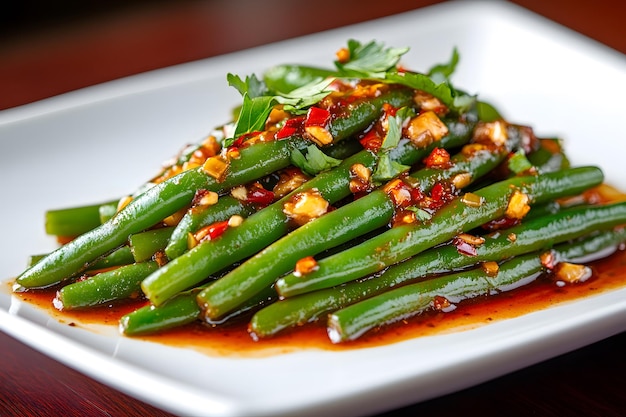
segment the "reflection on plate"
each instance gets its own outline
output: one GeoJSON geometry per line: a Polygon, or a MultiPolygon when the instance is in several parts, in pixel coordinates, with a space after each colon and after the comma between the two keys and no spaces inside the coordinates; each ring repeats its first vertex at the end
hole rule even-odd
{"type": "MultiPolygon", "coordinates": [[[[601,163],[609,182],[626,189],[619,175],[618,133],[623,132],[617,101],[626,96],[625,57],[505,2],[451,2],[368,23],[120,80],[0,113],[2,177],[21,179],[2,185],[6,201],[21,201],[19,212],[4,205],[5,217],[13,219],[3,232],[11,242],[0,269],[0,277],[6,281],[20,272],[28,254],[52,250],[54,241],[44,236],[39,223],[45,209],[107,200],[123,194],[153,174],[159,164],[185,143],[198,140],[211,128],[226,120],[231,107],[237,102],[237,93],[225,82],[225,73],[259,73],[276,62],[331,62],[331,54],[350,37],[366,41],[374,38],[395,46],[412,46],[405,65],[419,70],[447,60],[454,45],[461,51],[461,62],[454,80],[457,85],[498,105],[511,120],[532,125],[540,135],[553,134],[566,138],[568,152],[576,164],[601,163]],[[585,93],[575,91],[582,83],[585,93]]],[[[0,294],[0,329],[55,358],[103,382],[164,409],[181,414],[225,416],[268,415],[371,414],[448,393],[492,378],[625,330],[626,288],[465,332],[421,338],[382,347],[341,352],[312,350],[261,358],[221,358],[117,336],[116,329],[86,330],[61,324],[41,311],[17,301],[6,291],[0,294]]]]}

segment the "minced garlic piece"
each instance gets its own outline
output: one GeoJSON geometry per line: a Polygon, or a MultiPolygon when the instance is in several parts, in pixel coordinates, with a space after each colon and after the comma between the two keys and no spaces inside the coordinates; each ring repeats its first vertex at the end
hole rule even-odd
{"type": "Polygon", "coordinates": [[[320,126],[313,125],[315,126],[306,126],[305,129],[306,133],[309,135],[310,139],[318,145],[321,146],[327,145],[333,142],[334,138],[327,128],[320,126]]]}
{"type": "Polygon", "coordinates": [[[499,270],[499,266],[497,262],[493,261],[482,262],[481,267],[486,274],[490,277],[494,277],[498,274],[499,270]]]}
{"type": "Polygon", "coordinates": [[[499,146],[503,146],[506,142],[508,138],[507,125],[506,121],[499,120],[493,122],[483,123],[479,123],[474,130],[473,135],[473,140],[476,142],[483,142],[487,141],[499,146]]]}
{"type": "Polygon", "coordinates": [[[219,155],[208,158],[203,165],[203,170],[210,176],[218,180],[222,179],[225,173],[228,168],[228,161],[223,157],[219,155]]]}
{"type": "Polygon", "coordinates": [[[316,260],[311,256],[307,256],[297,261],[295,266],[294,273],[295,276],[300,277],[308,274],[318,269],[318,264],[316,260]]]}
{"type": "Polygon", "coordinates": [[[240,201],[245,201],[247,198],[247,190],[245,186],[241,185],[235,187],[231,189],[231,196],[236,199],[240,201]]]}
{"type": "Polygon", "coordinates": [[[462,233],[457,236],[457,238],[473,246],[478,246],[482,245],[485,241],[484,237],[472,235],[467,233],[462,233]]]}
{"type": "Polygon", "coordinates": [[[469,173],[462,173],[455,175],[451,180],[452,185],[456,188],[459,189],[463,188],[470,184],[472,179],[472,175],[469,173]]]}
{"type": "Polygon", "coordinates": [[[217,203],[218,201],[219,195],[215,192],[211,191],[207,191],[199,200],[197,204],[201,206],[211,206],[217,203]]]}
{"type": "Polygon", "coordinates": [[[118,212],[125,208],[133,199],[132,196],[126,196],[122,198],[121,198],[118,202],[116,210],[118,212]]]}
{"type": "Polygon", "coordinates": [[[416,90],[413,99],[417,106],[422,110],[427,111],[431,111],[441,113],[447,112],[447,107],[443,103],[443,102],[434,96],[421,90],[416,90]]]}
{"type": "Polygon", "coordinates": [[[235,227],[240,226],[243,222],[243,217],[239,215],[232,215],[228,220],[228,226],[231,227],[235,227]]]}
{"type": "Polygon", "coordinates": [[[527,194],[521,192],[516,190],[511,197],[508,204],[505,214],[506,217],[512,219],[522,219],[527,214],[530,209],[530,204],[529,206],[530,199],[527,194]]]}
{"type": "Polygon", "coordinates": [[[481,206],[482,204],[482,199],[479,195],[472,193],[465,193],[461,199],[462,202],[467,206],[476,208],[481,206]]]}
{"type": "Polygon", "coordinates": [[[575,264],[567,262],[562,262],[557,265],[555,272],[555,277],[560,281],[570,284],[574,284],[579,282],[583,282],[590,278],[592,274],[592,270],[587,266],[579,264],[575,264]]]}
{"type": "Polygon", "coordinates": [[[320,217],[327,212],[330,207],[330,205],[317,190],[309,190],[296,194],[283,205],[283,211],[289,218],[293,220],[299,225],[303,225],[314,219],[320,217]]]}
{"type": "Polygon", "coordinates": [[[419,148],[427,146],[433,142],[439,140],[448,133],[448,128],[433,111],[426,111],[411,119],[407,128],[406,133],[408,137],[415,146],[419,148]]]}

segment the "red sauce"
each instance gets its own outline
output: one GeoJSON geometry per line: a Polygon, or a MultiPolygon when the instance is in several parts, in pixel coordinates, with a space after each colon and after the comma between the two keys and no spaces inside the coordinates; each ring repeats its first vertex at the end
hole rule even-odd
{"type": "MultiPolygon", "coordinates": [[[[447,312],[432,312],[370,332],[356,341],[333,346],[327,337],[324,322],[297,328],[273,338],[254,342],[248,334],[245,321],[218,328],[210,328],[198,323],[165,332],[157,335],[143,337],[139,339],[180,347],[190,348],[212,355],[257,357],[277,354],[304,349],[345,350],[385,345],[413,338],[472,329],[494,321],[512,318],[560,304],[603,293],[626,286],[626,251],[619,251],[607,258],[590,264],[594,272],[593,277],[583,283],[561,287],[549,278],[540,278],[532,283],[512,291],[494,296],[480,298],[460,303],[455,310],[447,312]]],[[[81,311],[58,311],[51,304],[55,291],[51,289],[44,291],[31,291],[15,295],[26,301],[47,310],[55,318],[70,325],[95,323],[116,326],[119,318],[139,306],[139,302],[117,304],[81,311]]]]}

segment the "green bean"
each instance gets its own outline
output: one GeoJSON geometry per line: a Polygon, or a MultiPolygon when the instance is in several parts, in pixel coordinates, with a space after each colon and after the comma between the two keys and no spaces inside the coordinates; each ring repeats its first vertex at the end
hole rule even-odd
{"type": "Polygon", "coordinates": [[[223,221],[228,219],[234,215],[240,215],[247,218],[254,211],[254,207],[230,196],[222,196],[214,206],[201,206],[191,207],[183,217],[173,231],[170,239],[165,248],[165,252],[170,260],[177,258],[188,250],[188,234],[196,231],[203,227],[214,223],[218,221],[223,221]]]}
{"type": "MultiPolygon", "coordinates": [[[[395,211],[393,200],[380,188],[369,194],[339,208],[301,227],[275,242],[203,291],[198,296],[198,302],[203,309],[205,317],[214,319],[228,312],[265,287],[270,286],[279,276],[293,269],[298,260],[306,256],[314,256],[325,250],[347,242],[357,237],[382,227],[390,222],[395,211]]],[[[449,180],[460,174],[470,174],[466,185],[493,169],[502,162],[517,143],[517,137],[502,146],[495,146],[491,149],[486,148],[469,153],[461,152],[451,158],[451,166],[446,169],[428,168],[419,170],[411,175],[423,192],[429,191],[435,183],[449,180]]]]}
{"type": "Polygon", "coordinates": [[[171,236],[174,229],[173,227],[163,227],[161,228],[153,229],[131,235],[128,240],[131,251],[135,262],[143,262],[149,260],[159,251],[163,251],[165,248],[171,236]]]}
{"type": "MultiPolygon", "coordinates": [[[[173,259],[181,255],[189,249],[188,244],[188,234],[196,231],[205,226],[207,226],[216,222],[226,220],[234,215],[239,215],[246,218],[258,209],[253,204],[246,204],[230,196],[222,196],[216,204],[212,206],[206,207],[199,206],[190,208],[180,221],[173,232],[170,240],[165,249],[165,252],[169,259],[173,259]]],[[[345,140],[324,148],[324,153],[339,159],[344,159],[354,154],[363,148],[357,140],[345,140]]]]}
{"type": "Polygon", "coordinates": [[[50,254],[39,262],[22,273],[16,280],[21,286],[29,288],[46,287],[60,282],[84,270],[88,263],[123,244],[131,234],[140,232],[153,226],[174,213],[188,205],[198,189],[217,191],[228,189],[233,186],[249,182],[289,165],[291,152],[295,148],[304,148],[308,141],[297,139],[256,143],[258,144],[242,149],[240,158],[231,160],[230,171],[224,180],[220,182],[205,173],[202,168],[186,171],[145,191],[107,222],[73,240],[50,254]]]}
{"type": "MultiPolygon", "coordinates": [[[[476,253],[471,256],[459,253],[455,245],[449,244],[430,249],[392,266],[382,272],[367,279],[349,282],[343,285],[311,292],[284,299],[257,312],[251,319],[250,330],[258,338],[271,336],[286,328],[304,324],[332,311],[407,283],[422,279],[428,275],[450,272],[454,270],[468,267],[484,261],[498,261],[530,252],[550,248],[556,244],[588,235],[597,230],[606,230],[619,225],[626,224],[626,203],[618,203],[610,205],[566,210],[552,215],[524,222],[505,231],[486,236],[484,243],[476,247],[476,253]]],[[[619,238],[626,239],[626,231],[620,231],[606,234],[619,238]]]]}
{"type": "MultiPolygon", "coordinates": [[[[532,282],[546,269],[541,260],[541,252],[535,252],[513,258],[500,265],[496,275],[492,276],[481,268],[443,276],[413,284],[409,284],[357,303],[332,313],[328,319],[328,336],[334,344],[355,339],[374,328],[417,315],[432,307],[435,297],[442,297],[452,304],[483,295],[493,295],[514,289],[532,282]]],[[[556,247],[551,251],[557,261],[564,261],[576,256],[598,254],[604,255],[603,249],[610,248],[614,250],[624,239],[624,232],[621,231],[614,235],[609,234],[574,243],[556,247]]]]}
{"type": "Polygon", "coordinates": [[[339,141],[361,132],[367,128],[381,115],[384,104],[388,104],[395,108],[399,108],[413,104],[413,91],[405,88],[392,88],[390,91],[374,98],[365,98],[351,103],[350,110],[351,117],[339,117],[332,120],[328,129],[335,141],[339,141]]]}
{"type": "Polygon", "coordinates": [[[69,237],[74,237],[87,232],[93,229],[101,224],[99,210],[102,204],[97,204],[93,205],[89,205],[59,209],[45,211],[45,230],[47,234],[56,236],[69,237]]]}
{"type": "Polygon", "coordinates": [[[140,296],[141,292],[140,287],[140,282],[147,276],[158,268],[158,264],[154,261],[150,261],[122,266],[113,270],[100,273],[92,277],[69,284],[59,290],[55,299],[55,306],[60,309],[75,309],[96,306],[115,300],[125,299],[134,296],[140,296]]]}
{"type": "MultiPolygon", "coordinates": [[[[248,217],[239,227],[227,229],[219,239],[202,242],[187,252],[173,260],[146,279],[142,284],[143,291],[153,304],[159,305],[177,293],[196,286],[233,262],[241,260],[253,255],[289,232],[288,218],[283,211],[283,206],[286,201],[298,192],[316,189],[331,205],[351,194],[349,183],[351,176],[350,170],[353,165],[359,163],[371,169],[375,166],[376,158],[371,152],[364,150],[346,159],[336,168],[319,174],[282,199],[248,217]]],[[[397,161],[403,164],[412,164],[422,159],[436,146],[457,146],[468,141],[473,126],[470,122],[450,122],[450,133],[437,143],[424,148],[417,148],[408,141],[402,141],[392,156],[397,161]]]]}
{"type": "Polygon", "coordinates": [[[566,154],[565,154],[561,140],[550,138],[539,139],[540,145],[538,149],[527,156],[529,161],[542,172],[550,172],[571,167],[570,166],[570,162],[566,154]]]}
{"type": "MultiPolygon", "coordinates": [[[[196,295],[203,287],[199,287],[192,290],[180,293],[160,306],[149,305],[138,309],[122,317],[120,321],[120,331],[127,336],[134,336],[154,333],[182,326],[197,321],[200,317],[201,310],[196,301],[196,295]]],[[[221,320],[208,322],[208,324],[216,326],[237,318],[242,318],[251,312],[263,306],[276,300],[277,296],[273,288],[268,288],[249,300],[238,309],[232,312],[221,320]]]]}
{"type": "Polygon", "coordinates": [[[308,223],[262,250],[259,254],[245,262],[237,268],[218,280],[199,294],[198,301],[206,317],[213,319],[221,317],[244,302],[255,294],[271,285],[278,276],[293,269],[296,262],[305,255],[316,254],[326,249],[346,242],[355,237],[384,226],[389,222],[394,212],[394,204],[384,192],[378,190],[339,209],[328,213],[315,220],[308,223]]]}
{"type": "Polygon", "coordinates": [[[87,271],[92,271],[114,267],[126,265],[130,264],[134,262],[134,258],[131,251],[130,246],[124,245],[114,250],[105,256],[103,256],[90,263],[86,270],[87,271]]]}
{"type": "Polygon", "coordinates": [[[104,223],[109,220],[117,213],[118,201],[103,204],[98,208],[100,224],[104,223]]]}
{"type": "MultiPolygon", "coordinates": [[[[129,246],[121,246],[121,247],[102,257],[89,264],[85,271],[91,271],[125,265],[132,263],[135,261],[129,246]]],[[[36,255],[31,255],[27,262],[28,268],[41,260],[49,254],[38,254],[36,255]]]]}
{"type": "Polygon", "coordinates": [[[119,326],[122,333],[128,336],[134,336],[153,333],[161,331],[191,323],[197,320],[200,312],[199,306],[195,301],[195,292],[190,292],[182,293],[171,299],[166,303],[158,307],[151,305],[142,307],[122,317],[119,326]]]}
{"type": "Polygon", "coordinates": [[[487,222],[504,216],[511,197],[516,191],[526,195],[532,203],[539,203],[552,199],[579,193],[602,182],[603,178],[602,170],[595,167],[581,167],[535,176],[517,177],[488,186],[475,192],[481,202],[478,207],[466,204],[463,197],[456,198],[433,215],[432,219],[426,222],[397,226],[384,233],[357,246],[319,261],[316,270],[302,277],[290,274],[276,281],[276,289],[281,296],[288,297],[306,292],[338,285],[379,271],[431,247],[453,238],[459,233],[471,230],[487,222]]]}

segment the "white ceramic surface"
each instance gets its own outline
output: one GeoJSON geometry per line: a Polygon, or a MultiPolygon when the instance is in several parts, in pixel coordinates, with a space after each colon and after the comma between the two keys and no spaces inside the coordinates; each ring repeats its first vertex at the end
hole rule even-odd
{"type": "MultiPolygon", "coordinates": [[[[624,134],[621,100],[626,96],[626,57],[506,2],[451,2],[392,17],[118,80],[0,113],[0,185],[3,198],[1,279],[5,283],[21,271],[29,254],[49,251],[55,247],[53,239],[43,235],[42,220],[46,209],[107,200],[125,194],[155,173],[161,163],[186,143],[199,140],[211,128],[227,120],[230,108],[238,102],[238,94],[226,84],[225,73],[259,73],[276,62],[331,63],[335,52],[349,38],[385,41],[387,45],[412,47],[403,63],[418,71],[447,60],[455,45],[462,55],[454,84],[497,104],[511,120],[532,125],[539,134],[556,134],[566,139],[568,151],[575,164],[601,164],[610,182],[626,190],[626,180],[619,174],[624,134]]],[[[140,399],[181,415],[239,416],[256,415],[361,415],[379,412],[459,390],[626,330],[626,288],[465,332],[422,338],[382,347],[343,352],[307,351],[263,358],[222,358],[121,337],[111,328],[84,329],[61,324],[44,313],[11,297],[4,284],[0,297],[0,329],[67,365],[140,399]]]]}

